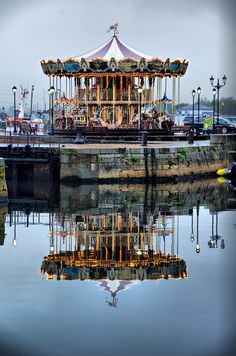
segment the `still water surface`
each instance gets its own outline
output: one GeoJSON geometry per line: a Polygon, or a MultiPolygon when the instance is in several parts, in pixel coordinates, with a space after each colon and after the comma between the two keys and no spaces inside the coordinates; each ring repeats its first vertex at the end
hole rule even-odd
{"type": "Polygon", "coordinates": [[[10,197],[8,205],[1,208],[0,285],[0,333],[1,355],[148,355],[161,353],[165,355],[234,355],[232,350],[235,325],[235,272],[236,231],[235,218],[236,192],[229,182],[218,183],[215,179],[204,182],[162,185],[153,187],[141,185],[113,185],[70,187],[61,185],[54,200],[40,199],[34,196],[28,197],[21,194],[10,197]]]}

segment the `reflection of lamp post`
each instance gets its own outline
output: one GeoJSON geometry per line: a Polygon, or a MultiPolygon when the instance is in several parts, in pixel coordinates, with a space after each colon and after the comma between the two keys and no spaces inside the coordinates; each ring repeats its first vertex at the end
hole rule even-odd
{"type": "Polygon", "coordinates": [[[14,128],[13,133],[17,133],[16,126],[16,93],[17,89],[16,86],[13,86],[12,89],[14,101],[14,128]]]}
{"type": "Polygon", "coordinates": [[[16,236],[16,211],[14,211],[14,232],[13,239],[12,243],[13,247],[16,247],[17,243],[16,236]]]}
{"type": "Polygon", "coordinates": [[[196,253],[200,253],[200,249],[199,238],[199,201],[197,204],[197,236],[196,245],[195,249],[196,253]]]}
{"type": "Polygon", "coordinates": [[[195,90],[192,90],[193,103],[192,106],[192,125],[194,125],[194,103],[196,92],[195,90]]]}
{"type": "Polygon", "coordinates": [[[194,240],[193,224],[193,209],[191,209],[191,228],[190,241],[193,242],[194,240]]]}
{"type": "Polygon", "coordinates": [[[140,131],[141,127],[141,110],[142,94],[142,88],[141,84],[138,88],[138,128],[140,131]]]}
{"type": "Polygon", "coordinates": [[[219,125],[219,110],[220,112],[219,107],[219,92],[222,87],[225,86],[227,78],[225,75],[224,75],[222,79],[223,80],[223,84],[221,84],[219,83],[219,79],[217,79],[217,83],[218,84],[214,85],[214,78],[212,75],[210,78],[210,82],[212,87],[215,88],[216,88],[217,92],[217,125],[219,125]]]}
{"type": "Polygon", "coordinates": [[[211,248],[217,247],[216,246],[215,241],[214,236],[215,238],[214,233],[214,215],[212,212],[212,233],[211,238],[208,242],[208,246],[211,248]]]}
{"type": "Polygon", "coordinates": [[[50,254],[53,254],[54,252],[54,229],[53,214],[49,213],[49,230],[48,234],[50,241],[50,245],[49,250],[50,254]]]}
{"type": "Polygon", "coordinates": [[[198,102],[198,129],[199,131],[200,117],[200,100],[201,88],[199,87],[197,88],[198,102]]]}
{"type": "Polygon", "coordinates": [[[216,213],[212,213],[212,234],[211,238],[208,242],[208,246],[211,248],[217,248],[218,246],[218,240],[221,240],[221,248],[223,248],[224,250],[225,246],[224,239],[221,239],[221,237],[218,233],[218,212],[214,212],[216,213]],[[214,214],[216,218],[215,221],[215,234],[214,231],[214,214]]]}
{"type": "Polygon", "coordinates": [[[49,98],[49,113],[50,121],[51,131],[51,135],[55,134],[54,133],[54,110],[53,106],[54,98],[55,89],[52,85],[48,90],[49,98]]]}
{"type": "Polygon", "coordinates": [[[213,97],[213,132],[214,134],[215,126],[215,102],[216,90],[214,87],[212,91],[213,97]]]}

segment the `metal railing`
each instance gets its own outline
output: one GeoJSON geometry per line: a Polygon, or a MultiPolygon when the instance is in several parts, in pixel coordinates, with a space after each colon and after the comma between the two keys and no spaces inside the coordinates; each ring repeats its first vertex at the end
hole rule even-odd
{"type": "Polygon", "coordinates": [[[60,148],[62,144],[62,137],[58,136],[45,135],[41,135],[19,134],[14,134],[10,131],[5,130],[0,132],[0,145],[3,146],[16,147],[20,147],[24,146],[29,145],[33,148],[47,147],[52,148],[60,148]]]}

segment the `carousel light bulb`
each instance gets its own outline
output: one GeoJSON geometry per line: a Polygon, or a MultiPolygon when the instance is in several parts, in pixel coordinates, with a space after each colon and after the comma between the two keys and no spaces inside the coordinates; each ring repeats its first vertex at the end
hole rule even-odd
{"type": "Polygon", "coordinates": [[[142,88],[141,84],[138,88],[138,93],[141,94],[142,92],[142,88]]]}

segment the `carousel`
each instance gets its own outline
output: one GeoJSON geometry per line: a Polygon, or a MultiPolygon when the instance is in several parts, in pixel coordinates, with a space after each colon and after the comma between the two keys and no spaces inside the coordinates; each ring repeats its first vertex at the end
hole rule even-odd
{"type": "Polygon", "coordinates": [[[164,60],[149,55],[133,48],[122,41],[118,36],[118,24],[110,26],[109,31],[113,31],[113,35],[106,43],[95,49],[81,55],[61,60],[41,60],[41,66],[44,73],[49,79],[49,94],[51,110],[51,124],[56,129],[71,129],[82,126],[93,127],[105,127],[109,129],[124,128],[154,128],[160,126],[162,119],[169,115],[166,110],[167,104],[172,105],[171,114],[175,114],[176,97],[179,102],[180,90],[180,79],[186,72],[188,65],[188,61],[178,59],[172,60],[168,58],[164,60]],[[171,81],[172,90],[172,99],[168,99],[167,92],[167,85],[171,81]]]}

